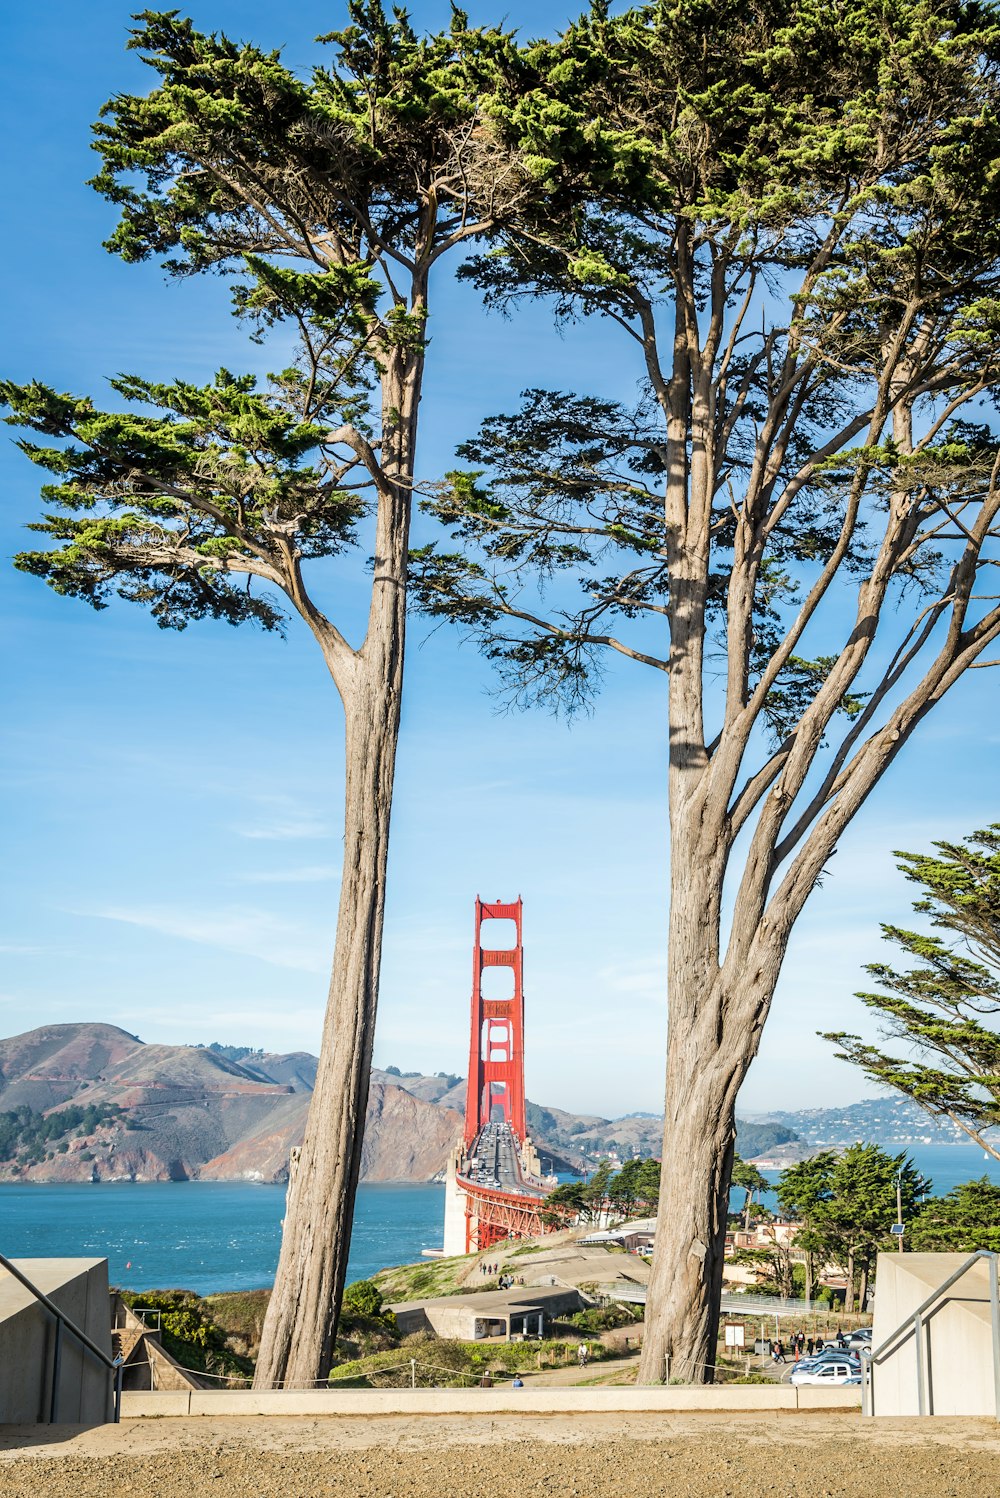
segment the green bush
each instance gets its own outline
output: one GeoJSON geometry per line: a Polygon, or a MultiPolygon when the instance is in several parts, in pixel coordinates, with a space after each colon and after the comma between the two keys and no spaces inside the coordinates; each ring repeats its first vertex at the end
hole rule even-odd
{"type": "Polygon", "coordinates": [[[237,1355],[228,1344],[225,1330],[213,1319],[210,1306],[193,1292],[181,1290],[120,1292],[123,1301],[131,1308],[140,1307],[160,1312],[161,1344],[182,1367],[196,1372],[247,1378],[252,1372],[252,1364],[249,1358],[237,1355]]]}
{"type": "Polygon", "coordinates": [[[622,1303],[613,1303],[605,1307],[591,1307],[560,1318],[564,1322],[576,1327],[593,1335],[627,1325],[635,1324],[643,1319],[643,1307],[622,1303]]]}
{"type": "Polygon", "coordinates": [[[345,1311],[355,1312],[362,1316],[377,1317],[381,1315],[383,1310],[383,1298],[378,1286],[370,1280],[362,1280],[346,1285],[343,1296],[343,1307],[345,1311]]]}

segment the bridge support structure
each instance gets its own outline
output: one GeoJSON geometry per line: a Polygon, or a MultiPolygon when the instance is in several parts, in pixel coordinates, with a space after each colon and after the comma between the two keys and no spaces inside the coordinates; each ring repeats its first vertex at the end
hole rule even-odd
{"type": "Polygon", "coordinates": [[[449,1256],[481,1251],[506,1238],[538,1236],[548,1230],[541,1216],[546,1196],[556,1180],[541,1177],[539,1157],[527,1133],[524,1081],[524,1024],[522,901],[476,902],[470,1028],[470,1046],[464,1134],[447,1167],[444,1250],[449,1256]],[[490,922],[511,922],[513,929],[505,945],[492,944],[490,922]]]}
{"type": "Polygon", "coordinates": [[[524,1044],[523,946],[522,941],[522,901],[520,897],[513,903],[476,901],[469,1059],[464,1141],[468,1148],[492,1119],[502,1117],[520,1141],[527,1136],[523,1068],[524,1044]],[[514,945],[501,948],[483,946],[483,925],[495,921],[513,922],[514,945]],[[491,992],[484,992],[484,985],[489,985],[491,992]]]}

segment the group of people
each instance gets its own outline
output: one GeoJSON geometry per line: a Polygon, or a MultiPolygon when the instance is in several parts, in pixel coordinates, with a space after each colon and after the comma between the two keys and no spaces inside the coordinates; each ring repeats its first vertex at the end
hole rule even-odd
{"type": "MultiPolygon", "coordinates": [[[[524,1278],[506,1274],[502,1274],[498,1280],[498,1288],[503,1290],[524,1284],[524,1278]]],[[[496,1276],[500,1267],[498,1263],[484,1263],[480,1262],[479,1270],[482,1275],[489,1277],[496,1276]]]]}
{"type": "MultiPolygon", "coordinates": [[[[790,1337],[787,1351],[793,1356],[796,1363],[803,1356],[811,1357],[815,1353],[821,1352],[827,1343],[822,1336],[807,1336],[802,1330],[798,1330],[790,1337]]],[[[786,1363],[786,1350],[780,1338],[768,1342],[768,1349],[773,1362],[782,1364],[786,1363]]],[[[834,1343],[840,1351],[846,1349],[848,1344],[841,1328],[838,1327],[834,1343]]]]}

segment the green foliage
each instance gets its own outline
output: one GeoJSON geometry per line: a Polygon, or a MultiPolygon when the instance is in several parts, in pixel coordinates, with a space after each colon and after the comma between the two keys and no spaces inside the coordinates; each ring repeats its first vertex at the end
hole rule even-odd
{"type": "Polygon", "coordinates": [[[367,1317],[379,1317],[384,1314],[387,1320],[395,1320],[391,1311],[383,1312],[382,1293],[372,1279],[356,1279],[344,1289],[343,1305],[345,1310],[367,1317]]]}
{"type": "Polygon", "coordinates": [[[183,1366],[196,1372],[230,1375],[241,1379],[253,1371],[249,1359],[236,1355],[228,1345],[225,1331],[216,1321],[207,1302],[192,1292],[180,1290],[119,1292],[126,1304],[133,1308],[141,1307],[160,1312],[162,1346],[183,1366]]]}
{"type": "Polygon", "coordinates": [[[870,1078],[911,1098],[932,1115],[956,1122],[981,1146],[1000,1160],[1000,1145],[991,1134],[1000,1124],[1000,1035],[996,1027],[1000,1009],[1000,824],[994,824],[959,843],[935,842],[935,854],[897,853],[902,873],[925,890],[913,908],[947,936],[926,935],[883,924],[883,935],[918,965],[901,972],[884,963],[866,968],[881,990],[857,995],[880,1022],[883,1038],[904,1044],[907,1054],[899,1058],[856,1035],[833,1031],[824,1037],[839,1046],[839,1056],[859,1066],[870,1078]]]}
{"type": "Polygon", "coordinates": [[[552,1226],[566,1225],[574,1221],[589,1222],[597,1220],[608,1207],[619,1216],[635,1215],[639,1207],[655,1213],[660,1187],[660,1164],[656,1160],[632,1158],[615,1173],[606,1159],[601,1161],[588,1181],[563,1182],[548,1194],[541,1212],[542,1220],[552,1226]]]}
{"type": "Polygon", "coordinates": [[[623,1303],[614,1303],[604,1307],[590,1307],[561,1318],[564,1321],[592,1335],[598,1335],[606,1331],[641,1322],[643,1318],[643,1308],[623,1303]]]}
{"type": "Polygon", "coordinates": [[[907,1230],[908,1247],[917,1252],[958,1252],[970,1254],[982,1249],[1000,1253],[1000,1186],[984,1177],[977,1180],[961,1183],[944,1196],[927,1200],[907,1230]]]}
{"type": "Polygon", "coordinates": [[[254,1060],[262,1058],[264,1054],[262,1050],[244,1046],[229,1046],[214,1042],[209,1044],[206,1048],[225,1059],[238,1064],[246,1059],[254,1060]]]}
{"type": "Polygon", "coordinates": [[[46,1145],[59,1140],[58,1151],[65,1154],[69,1148],[65,1136],[75,1132],[82,1137],[88,1136],[103,1124],[118,1122],[124,1111],[116,1104],[69,1105],[45,1116],[25,1105],[0,1114],[0,1161],[34,1162],[44,1157],[46,1145]]]}
{"type": "MultiPolygon", "coordinates": [[[[549,295],[562,316],[610,316],[634,339],[643,360],[644,394],[637,408],[575,393],[526,390],[520,411],[487,420],[428,509],[453,530],[465,552],[427,547],[415,555],[421,607],[472,632],[516,695],[576,706],[597,682],[605,648],[665,670],[661,617],[677,602],[680,526],[698,526],[697,616],[742,663],[744,697],[762,678],[819,566],[846,580],[869,572],[878,541],[849,517],[863,492],[880,515],[901,485],[912,497],[914,526],[891,562],[901,584],[933,591],[943,571],[939,537],[948,491],[975,504],[997,447],[989,428],[939,423],[910,455],[868,421],[892,336],[902,351],[916,334],[911,305],[937,330],[943,357],[923,364],[920,379],[964,405],[974,387],[994,388],[1000,376],[1000,282],[997,258],[1000,27],[993,9],[935,0],[857,0],[836,8],[810,0],[768,0],[760,5],[671,0],[610,15],[598,5],[556,40],[528,49],[521,92],[494,105],[505,139],[548,190],[543,205],[513,218],[470,272],[493,301],[549,295]],[[748,612],[738,615],[735,577],[743,567],[748,612]],[[546,584],[555,602],[526,592],[530,579],[546,584]],[[751,306],[760,331],[743,322],[751,306]],[[711,466],[706,480],[693,452],[711,466]]],[[[869,696],[844,669],[841,650],[804,657],[793,638],[753,709],[780,744],[835,680],[845,679],[824,712],[861,720],[869,696]]]]}
{"type": "Polygon", "coordinates": [[[458,10],[445,31],[420,38],[401,13],[388,17],[377,0],[349,0],[350,25],[327,36],[333,61],[301,79],[274,53],[201,32],[176,12],[143,11],[130,41],[160,80],[147,95],[119,94],[103,108],[94,143],[103,163],[92,184],[120,213],[107,248],[129,263],[157,257],[174,276],[216,269],[234,277],[234,309],[260,343],[278,326],[282,360],[291,335],[295,349],[289,365],[260,380],[222,370],[208,386],[121,376],[110,384],[123,409],[110,409],[39,383],[0,385],[9,422],[29,432],[22,451],[55,478],[42,489],[47,513],[31,527],[46,537],[46,548],[20,553],[15,564],[65,594],[102,609],[113,594],[146,607],[160,626],[177,628],[206,617],[277,630],[290,603],[326,645],[332,632],[304,589],[302,563],[336,555],[354,543],[357,523],[380,502],[409,513],[411,456],[397,403],[401,381],[419,381],[424,350],[429,266],[497,222],[526,189],[492,145],[487,104],[495,89],[508,86],[514,45],[499,29],[472,29],[458,10]],[[381,408],[372,391],[388,379],[391,397],[381,408]]]}
{"type": "Polygon", "coordinates": [[[258,1352],[264,1320],[271,1293],[270,1289],[262,1288],[258,1290],[222,1292],[205,1297],[205,1304],[212,1319],[223,1331],[228,1348],[239,1356],[255,1359],[258,1352]]]}
{"type": "Polygon", "coordinates": [[[745,1159],[765,1154],[781,1144],[799,1142],[799,1136],[787,1126],[769,1122],[753,1123],[737,1118],[737,1146],[741,1155],[745,1159]]]}
{"type": "Polygon", "coordinates": [[[823,1261],[830,1261],[857,1275],[867,1286],[878,1250],[891,1247],[890,1227],[897,1219],[897,1182],[899,1186],[904,1221],[909,1222],[916,1212],[918,1202],[932,1184],[920,1176],[907,1154],[890,1155],[874,1144],[855,1143],[842,1153],[824,1152],[781,1173],[776,1190],[782,1211],[801,1218],[806,1226],[796,1239],[796,1247],[823,1261]]]}

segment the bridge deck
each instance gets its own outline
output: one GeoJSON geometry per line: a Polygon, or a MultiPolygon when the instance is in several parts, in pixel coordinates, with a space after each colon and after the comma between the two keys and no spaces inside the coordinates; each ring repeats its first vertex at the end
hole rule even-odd
{"type": "Polygon", "coordinates": [[[516,1138],[507,1122],[490,1122],[484,1126],[470,1152],[467,1170],[462,1173],[462,1179],[482,1189],[541,1200],[547,1195],[545,1187],[525,1176],[522,1168],[516,1138]]]}

